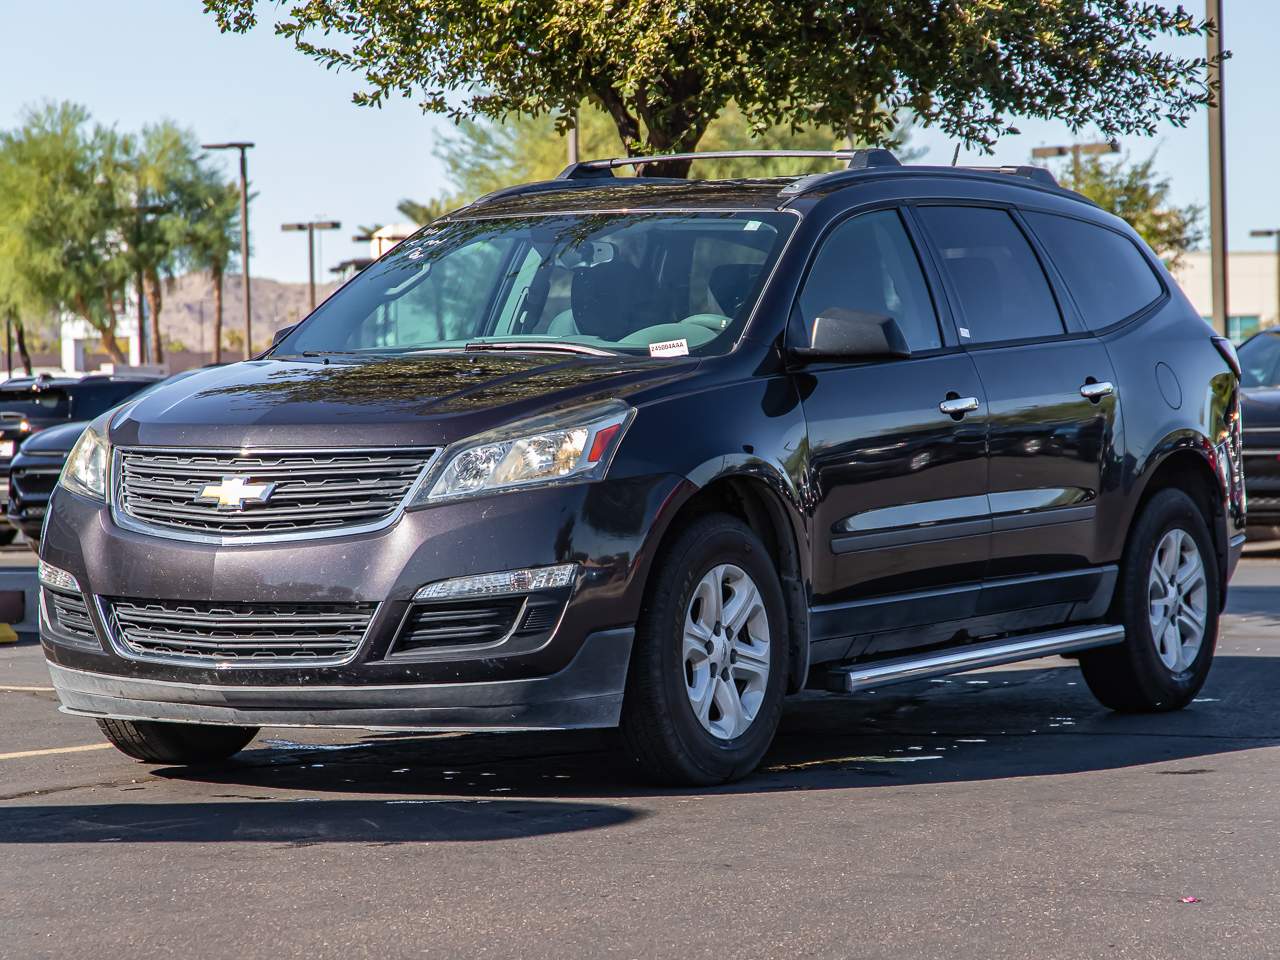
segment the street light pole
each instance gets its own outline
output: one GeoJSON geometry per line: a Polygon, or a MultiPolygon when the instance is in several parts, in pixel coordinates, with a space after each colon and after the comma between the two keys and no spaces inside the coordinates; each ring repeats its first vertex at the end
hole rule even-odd
{"type": "Polygon", "coordinates": [[[1207,34],[1208,80],[1215,97],[1208,110],[1209,139],[1210,231],[1213,319],[1215,329],[1225,336],[1229,333],[1225,159],[1224,152],[1225,133],[1224,124],[1224,92],[1221,62],[1222,44],[1222,0],[1206,0],[1205,15],[1211,26],[1207,34]]]}
{"type": "Polygon", "coordinates": [[[1032,157],[1036,159],[1044,159],[1071,155],[1072,161],[1072,172],[1073,182],[1078,185],[1080,180],[1082,154],[1095,155],[1107,154],[1119,152],[1119,144],[1113,140],[1108,142],[1076,143],[1069,145],[1058,145],[1033,148],[1032,157]]]}
{"type": "Polygon", "coordinates": [[[1270,229],[1255,229],[1250,231],[1250,236],[1255,237],[1269,237],[1275,239],[1276,253],[1277,287],[1276,318],[1276,324],[1280,326],[1280,228],[1272,228],[1270,229]]]}
{"type": "Polygon", "coordinates": [[[334,221],[311,221],[303,222],[282,224],[282,231],[306,231],[308,236],[308,256],[309,300],[310,310],[314,311],[316,306],[315,283],[315,254],[314,239],[316,230],[334,230],[342,228],[340,222],[334,221]]]}
{"type": "Polygon", "coordinates": [[[253,356],[248,228],[247,183],[247,149],[255,147],[253,142],[225,142],[227,143],[203,144],[201,148],[212,150],[235,149],[239,151],[240,197],[240,242],[242,266],[244,323],[245,323],[245,359],[249,359],[253,356]]]}

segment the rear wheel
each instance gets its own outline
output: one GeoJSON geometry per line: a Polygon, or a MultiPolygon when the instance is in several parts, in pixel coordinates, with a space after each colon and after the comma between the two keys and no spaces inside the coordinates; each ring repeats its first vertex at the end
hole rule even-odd
{"type": "Polygon", "coordinates": [[[755,768],[772,741],[780,718],[788,662],[787,625],[780,582],[763,545],[750,528],[733,517],[714,515],[691,523],[662,554],[654,570],[638,626],[620,727],[632,755],[649,775],[663,782],[699,786],[721,783],[742,777],[755,768]]]}
{"type": "Polygon", "coordinates": [[[98,719],[98,724],[105,737],[121,752],[142,762],[175,765],[207,763],[225,760],[241,750],[256,736],[259,728],[108,719],[98,719]]]}
{"type": "Polygon", "coordinates": [[[1124,712],[1156,712],[1180,709],[1190,702],[1203,686],[1211,665],[1217,638],[1220,603],[1220,584],[1210,534],[1200,509],[1190,497],[1178,489],[1166,489],[1154,494],[1136,523],[1122,563],[1114,610],[1127,632],[1123,644],[1091,651],[1081,656],[1081,667],[1091,691],[1107,707],[1124,712]]]}

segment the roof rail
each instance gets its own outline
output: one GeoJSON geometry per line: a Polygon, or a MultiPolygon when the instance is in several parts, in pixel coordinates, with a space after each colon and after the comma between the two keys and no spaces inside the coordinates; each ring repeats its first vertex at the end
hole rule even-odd
{"type": "MultiPolygon", "coordinates": [[[[1041,185],[1063,191],[1051,171],[1045,168],[1026,165],[986,166],[955,166],[909,165],[901,169],[919,174],[945,174],[959,172],[994,174],[1023,177],[1041,185]]],[[[851,163],[851,169],[812,175],[800,178],[784,186],[779,192],[782,197],[794,198],[813,192],[821,188],[834,188],[850,180],[856,180],[858,170],[867,168],[854,168],[851,163]]],[[[870,164],[866,166],[881,166],[881,164],[870,164]]]]}
{"type": "Polygon", "coordinates": [[[715,159],[755,158],[760,159],[783,158],[827,158],[848,160],[848,169],[863,169],[869,167],[900,166],[898,159],[888,150],[874,148],[851,150],[768,150],[714,151],[591,160],[571,164],[558,175],[557,180],[578,180],[612,178],[612,170],[617,167],[634,166],[663,161],[681,160],[696,161],[715,159]]]}

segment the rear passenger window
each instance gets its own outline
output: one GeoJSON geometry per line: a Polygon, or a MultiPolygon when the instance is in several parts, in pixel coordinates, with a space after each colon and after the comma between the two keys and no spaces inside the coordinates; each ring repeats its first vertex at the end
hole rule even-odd
{"type": "Polygon", "coordinates": [[[1086,326],[1094,330],[1106,327],[1138,312],[1156,300],[1162,292],[1162,287],[1147,260],[1129,238],[1106,228],[1082,221],[1056,215],[1025,212],[1025,217],[1069,288],[1082,314],[1086,326]]]}
{"type": "Polygon", "coordinates": [[[958,297],[961,316],[958,327],[963,343],[986,343],[1061,335],[1065,332],[1061,315],[1041,266],[1024,234],[1006,211],[992,208],[929,206],[919,208],[919,213],[942,259],[945,270],[958,297]]]}
{"type": "Polygon", "coordinates": [[[814,319],[823,311],[835,307],[892,317],[898,324],[911,351],[919,352],[940,347],[941,341],[935,311],[916,253],[897,212],[890,210],[861,215],[839,225],[823,243],[800,295],[799,304],[807,329],[811,330],[814,319]]]}

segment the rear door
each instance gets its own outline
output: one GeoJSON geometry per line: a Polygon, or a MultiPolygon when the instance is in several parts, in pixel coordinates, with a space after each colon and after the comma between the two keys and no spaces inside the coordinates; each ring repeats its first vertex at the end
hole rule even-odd
{"type": "Polygon", "coordinates": [[[883,209],[857,215],[838,224],[823,240],[797,301],[792,327],[806,336],[815,317],[833,306],[894,317],[913,352],[909,359],[811,364],[796,375],[808,425],[809,493],[812,502],[813,600],[812,634],[816,642],[815,659],[836,659],[865,650],[871,636],[967,616],[974,611],[989,550],[990,521],[986,504],[986,399],[972,359],[942,332],[922,261],[898,209],[883,209]],[[953,400],[960,409],[949,415],[939,406],[953,400]]]}
{"type": "Polygon", "coordinates": [[[958,332],[976,366],[987,395],[989,423],[988,495],[993,528],[988,580],[994,586],[983,595],[983,614],[1088,598],[1092,581],[1073,575],[1095,562],[1098,500],[1116,456],[1117,387],[1106,347],[1081,327],[1073,309],[1053,282],[1016,211],[998,206],[929,205],[916,208],[936,251],[957,316],[958,332]]]}

